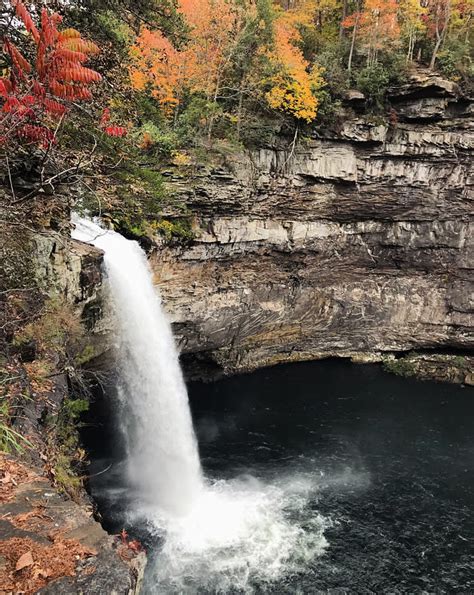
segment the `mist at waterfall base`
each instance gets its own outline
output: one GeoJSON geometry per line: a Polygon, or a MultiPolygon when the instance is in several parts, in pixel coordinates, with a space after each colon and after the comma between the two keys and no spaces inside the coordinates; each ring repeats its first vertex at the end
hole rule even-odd
{"type": "MultiPolygon", "coordinates": [[[[395,377],[373,365],[359,366],[338,360],[281,366],[208,384],[193,383],[188,386],[203,470],[199,466],[189,415],[181,410],[187,401],[167,321],[166,342],[157,346],[152,315],[140,304],[136,320],[130,311],[123,320],[125,325],[145,326],[146,340],[139,355],[130,353],[128,330],[120,327],[118,386],[112,399],[98,399],[92,406],[89,423],[82,434],[92,458],[90,487],[108,529],[117,534],[124,527],[147,544],[148,564],[145,588],[146,593],[311,593],[335,588],[358,593],[474,592],[473,546],[474,530],[474,442],[471,422],[474,411],[473,389],[395,377]],[[154,391],[146,387],[161,349],[169,351],[166,367],[154,377],[154,391]],[[175,404],[154,403],[171,395],[179,404],[180,412],[170,410],[175,404]],[[126,375],[131,364],[141,370],[136,383],[126,375]],[[162,381],[171,373],[176,378],[168,392],[162,381]]],[[[123,256],[116,256],[117,274],[126,276],[129,285],[122,297],[142,290],[123,256]]],[[[112,245],[106,245],[106,266],[111,288],[110,301],[115,309],[120,308],[108,255],[112,245]]],[[[151,282],[145,259],[137,245],[133,248],[137,257],[151,282]]],[[[158,297],[146,293],[162,318],[158,297]]],[[[107,238],[127,242],[114,233],[107,238]]]]}

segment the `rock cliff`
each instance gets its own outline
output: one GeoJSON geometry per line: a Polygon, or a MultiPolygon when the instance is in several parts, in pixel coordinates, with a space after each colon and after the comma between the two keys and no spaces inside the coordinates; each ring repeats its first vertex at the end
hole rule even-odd
{"type": "Polygon", "coordinates": [[[26,217],[10,217],[9,200],[0,194],[0,230],[3,241],[0,246],[1,269],[0,274],[0,382],[3,408],[0,417],[0,450],[15,450],[15,456],[6,456],[0,452],[0,583],[6,592],[37,593],[121,593],[129,595],[139,592],[146,562],[145,554],[132,549],[124,536],[120,539],[109,536],[95,519],[81,480],[87,475],[84,453],[79,447],[78,416],[71,407],[86,403],[87,393],[79,388],[89,379],[79,372],[80,365],[95,353],[83,325],[96,328],[100,310],[102,252],[88,245],[69,239],[69,208],[61,208],[60,226],[34,224],[26,217]],[[70,351],[66,345],[77,343],[78,351],[70,351]],[[35,332],[27,333],[28,324],[35,325],[35,332]],[[6,420],[13,426],[6,432],[6,420]]]}
{"type": "Polygon", "coordinates": [[[334,356],[380,359],[382,353],[421,349],[470,349],[474,341],[473,255],[473,178],[472,153],[474,146],[473,104],[455,85],[432,75],[415,75],[407,85],[390,91],[390,118],[370,118],[355,104],[340,127],[316,131],[294,148],[277,144],[228,157],[218,166],[189,167],[189,172],[168,171],[169,186],[194,216],[195,240],[185,246],[167,247],[152,254],[152,265],[183,352],[204,362],[211,362],[228,371],[245,370],[278,362],[334,356]]]}

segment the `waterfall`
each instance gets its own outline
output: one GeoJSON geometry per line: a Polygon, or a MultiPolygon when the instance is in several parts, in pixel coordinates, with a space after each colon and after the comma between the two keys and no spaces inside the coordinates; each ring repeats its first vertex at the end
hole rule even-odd
{"type": "Polygon", "coordinates": [[[126,475],[127,493],[119,492],[127,501],[127,522],[145,522],[149,533],[161,541],[159,550],[150,553],[143,593],[228,592],[254,593],[253,584],[268,584],[296,574],[306,568],[309,561],[323,554],[327,545],[324,532],[331,522],[315,512],[311,504],[316,485],[312,473],[280,473],[270,483],[246,473],[227,480],[203,476],[184,382],[170,325],[166,317],[144,253],[136,242],[127,240],[117,233],[103,229],[92,222],[74,217],[73,238],[93,244],[104,251],[104,264],[110,294],[108,302],[115,316],[115,333],[117,345],[117,390],[120,408],[118,415],[127,445],[126,475]]]}
{"type": "Polygon", "coordinates": [[[90,243],[104,251],[104,264],[109,286],[110,298],[117,328],[117,391],[122,406],[120,423],[126,440],[128,480],[143,505],[156,508],[165,514],[176,515],[186,514],[200,494],[202,487],[202,474],[189,406],[187,393],[170,324],[164,311],[159,294],[152,280],[152,275],[145,254],[137,242],[128,240],[116,232],[103,229],[91,221],[73,217],[75,228],[72,235],[76,239],[90,243]]]}

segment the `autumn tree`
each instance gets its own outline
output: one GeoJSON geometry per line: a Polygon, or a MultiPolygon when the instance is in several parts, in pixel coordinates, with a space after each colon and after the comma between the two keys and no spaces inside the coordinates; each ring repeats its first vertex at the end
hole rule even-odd
{"type": "MultiPolygon", "coordinates": [[[[211,106],[222,102],[233,103],[237,99],[237,125],[239,130],[244,98],[252,94],[254,98],[260,94],[271,108],[308,122],[316,118],[317,100],[313,92],[320,81],[320,72],[316,69],[312,70],[297,45],[300,38],[294,12],[274,11],[270,4],[263,0],[239,3],[225,0],[180,0],[179,9],[185,18],[190,31],[188,43],[178,48],[160,31],[143,27],[131,51],[130,75],[133,87],[140,92],[148,89],[168,113],[175,112],[189,93],[202,95],[211,106]]],[[[214,117],[211,113],[208,124],[208,135],[212,130],[214,117]]]]}
{"type": "Polygon", "coordinates": [[[474,61],[474,25],[474,0],[453,0],[453,5],[450,28],[448,32],[448,42],[451,47],[456,45],[458,48],[459,59],[458,64],[460,72],[464,77],[466,81],[470,79],[472,83],[474,73],[474,69],[473,65],[474,61]]]}
{"type": "MultiPolygon", "coordinates": [[[[274,37],[273,46],[268,53],[270,63],[274,70],[274,74],[269,79],[271,87],[266,94],[267,101],[272,108],[288,114],[299,120],[310,122],[316,118],[317,113],[318,101],[314,91],[322,85],[322,73],[318,67],[310,68],[310,64],[306,61],[301,51],[297,46],[300,36],[297,25],[302,22],[298,18],[300,11],[296,10],[281,13],[276,20],[274,26],[274,37]]],[[[304,11],[304,17],[308,17],[308,13],[304,11]]]]}
{"type": "MultiPolygon", "coordinates": [[[[97,140],[103,134],[90,134],[92,149],[87,161],[80,155],[82,147],[75,146],[72,151],[66,146],[71,139],[63,134],[64,150],[55,150],[64,121],[74,122],[83,109],[77,109],[81,103],[92,99],[92,86],[103,78],[97,71],[85,65],[90,58],[100,53],[98,48],[93,42],[85,40],[75,28],[60,28],[62,17],[58,14],[42,9],[38,19],[34,18],[21,0],[12,0],[11,5],[11,20],[15,17],[23,24],[24,29],[15,24],[11,36],[4,36],[4,58],[8,66],[0,79],[0,141],[8,184],[13,201],[10,206],[21,203],[44,189],[55,190],[53,185],[73,178],[77,184],[82,170],[92,163],[97,140]],[[19,190],[21,197],[16,196],[19,190]]],[[[101,121],[92,114],[93,129],[110,137],[121,137],[128,133],[126,127],[115,125],[109,113],[104,112],[101,121]]]]}
{"type": "Polygon", "coordinates": [[[416,44],[420,39],[426,30],[426,8],[420,0],[400,0],[399,9],[399,18],[401,25],[401,32],[406,44],[406,62],[414,61],[414,53],[416,44]]]}
{"type": "MultiPolygon", "coordinates": [[[[461,35],[465,43],[469,46],[472,37],[474,33],[473,23],[474,21],[474,0],[453,0],[453,5],[451,23],[452,30],[449,31],[449,34],[461,35]]],[[[472,52],[472,46],[467,48],[467,54],[470,48],[472,52]]]]}
{"type": "Polygon", "coordinates": [[[372,66],[377,63],[380,50],[387,50],[397,45],[400,38],[400,29],[398,19],[398,4],[397,0],[365,0],[358,10],[351,14],[345,21],[345,26],[352,29],[352,37],[351,50],[348,63],[348,69],[351,70],[354,49],[357,37],[359,38],[361,48],[365,51],[367,58],[367,66],[372,66]]]}
{"type": "Polygon", "coordinates": [[[474,0],[429,0],[427,4],[427,13],[425,19],[427,33],[433,44],[430,62],[430,67],[434,68],[441,50],[446,44],[450,45],[454,44],[460,46],[463,54],[458,57],[459,61],[472,60],[472,38],[473,30],[472,23],[474,19],[474,0]]]}
{"type": "Polygon", "coordinates": [[[428,32],[434,40],[434,44],[430,62],[430,68],[434,68],[439,51],[446,37],[452,13],[452,0],[430,0],[428,6],[428,32]]]}
{"type": "Polygon", "coordinates": [[[276,16],[272,0],[256,0],[254,4],[250,3],[246,5],[245,15],[243,24],[235,43],[230,66],[227,70],[226,76],[225,91],[223,98],[226,102],[231,104],[236,101],[236,127],[237,139],[240,139],[245,109],[250,114],[258,110],[262,100],[262,80],[268,72],[268,53],[273,44],[274,32],[273,26],[276,16]]]}
{"type": "Polygon", "coordinates": [[[190,30],[188,42],[181,48],[176,48],[160,29],[150,30],[147,26],[143,26],[130,52],[131,60],[130,75],[133,88],[137,90],[151,89],[152,94],[166,107],[174,107],[181,102],[186,91],[203,93],[209,100],[218,96],[223,72],[228,61],[234,35],[239,25],[240,16],[230,3],[223,0],[181,0],[179,10],[185,17],[190,30]]]}
{"type": "MultiPolygon", "coordinates": [[[[158,29],[151,30],[143,26],[130,52],[131,61],[130,76],[133,89],[141,91],[148,89],[163,107],[166,113],[177,115],[180,104],[188,93],[195,93],[203,95],[209,103],[215,103],[220,95],[225,73],[231,62],[238,35],[243,26],[243,11],[225,0],[180,0],[179,10],[184,17],[189,28],[189,40],[181,47],[177,47],[158,29]]],[[[209,136],[212,130],[213,117],[209,123],[209,136]]]]}

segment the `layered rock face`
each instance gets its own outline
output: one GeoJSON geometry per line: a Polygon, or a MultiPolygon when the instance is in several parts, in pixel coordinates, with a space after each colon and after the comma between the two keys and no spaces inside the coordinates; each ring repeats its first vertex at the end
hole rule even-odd
{"type": "Polygon", "coordinates": [[[336,131],[318,131],[293,148],[273,146],[228,158],[222,167],[198,169],[183,178],[170,171],[170,185],[196,216],[196,239],[188,246],[162,249],[152,256],[152,264],[166,306],[172,318],[182,351],[216,363],[229,372],[282,362],[331,356],[377,358],[384,352],[429,348],[467,349],[473,345],[474,327],[473,264],[474,260],[472,151],[474,147],[473,103],[459,94],[456,86],[433,76],[421,78],[391,92],[391,118],[374,120],[356,112],[336,131]]]}
{"type": "Polygon", "coordinates": [[[54,291],[79,308],[82,312],[97,300],[102,282],[101,266],[102,262],[102,252],[98,249],[55,232],[43,234],[33,234],[33,270],[40,286],[47,291],[54,291]]]}

